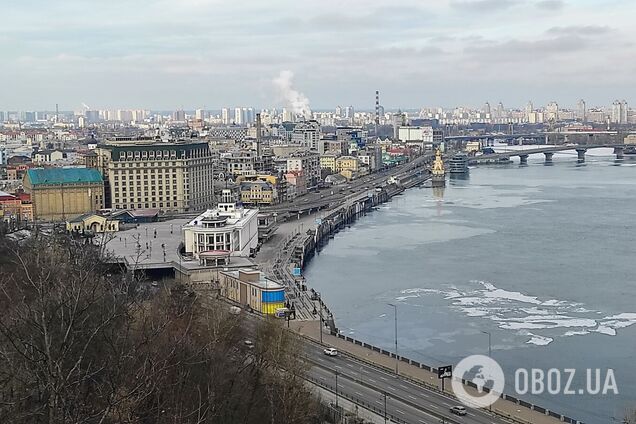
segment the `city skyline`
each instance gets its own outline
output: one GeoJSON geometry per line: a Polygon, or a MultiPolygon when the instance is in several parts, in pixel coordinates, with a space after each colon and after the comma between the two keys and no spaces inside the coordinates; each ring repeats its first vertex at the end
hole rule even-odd
{"type": "Polygon", "coordinates": [[[32,0],[16,4],[6,11],[5,24],[0,31],[0,43],[6,58],[0,76],[7,83],[0,107],[32,110],[59,103],[62,109],[79,109],[83,102],[103,109],[131,107],[169,111],[187,105],[194,107],[253,104],[283,107],[293,102],[282,93],[281,75],[286,77],[290,87],[305,98],[312,109],[327,109],[338,104],[372,108],[376,88],[386,109],[434,104],[446,107],[463,104],[477,108],[487,100],[521,107],[529,99],[540,105],[553,100],[572,106],[582,97],[591,105],[606,105],[617,99],[633,100],[634,42],[635,30],[629,26],[636,4],[625,0],[484,0],[402,1],[399,6],[385,0],[337,2],[330,0],[308,8],[304,4],[280,0],[263,4],[248,1],[230,5],[214,0],[156,1],[139,4],[117,1],[97,5],[74,0],[54,3],[32,0]]]}

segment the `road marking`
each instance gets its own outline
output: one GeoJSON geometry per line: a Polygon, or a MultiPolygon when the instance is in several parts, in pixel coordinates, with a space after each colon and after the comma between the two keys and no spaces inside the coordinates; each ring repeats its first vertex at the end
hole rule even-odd
{"type": "Polygon", "coordinates": [[[404,416],[405,412],[398,409],[396,409],[397,412],[403,414],[404,416]]]}
{"type": "Polygon", "coordinates": [[[353,365],[349,363],[345,364],[349,367],[353,367],[353,365]]]}
{"type": "Polygon", "coordinates": [[[382,404],[382,402],[378,400],[374,401],[379,404],[382,404]]]}
{"type": "Polygon", "coordinates": [[[385,381],[388,381],[387,378],[380,376],[381,379],[385,381]]]}
{"type": "Polygon", "coordinates": [[[426,422],[420,419],[418,421],[422,423],[426,424],[426,422]]]}
{"type": "Polygon", "coordinates": [[[361,367],[361,371],[368,374],[370,372],[365,369],[362,369],[361,367]]]}
{"type": "Polygon", "coordinates": [[[388,386],[388,389],[393,391],[397,391],[396,390],[394,387],[390,386],[388,386]]]}
{"type": "Polygon", "coordinates": [[[408,387],[402,384],[400,384],[400,387],[404,389],[408,389],[408,387]]]}
{"type": "Polygon", "coordinates": [[[336,365],[335,364],[335,368],[341,369],[343,367],[336,365]]]}
{"type": "Polygon", "coordinates": [[[359,392],[356,392],[354,393],[360,396],[365,396],[363,394],[359,392]]]}
{"type": "Polygon", "coordinates": [[[408,397],[414,400],[418,399],[417,398],[411,395],[407,395],[408,397]]]}
{"type": "Polygon", "coordinates": [[[369,378],[369,382],[370,381],[374,383],[378,382],[377,381],[373,379],[369,378]]]}
{"type": "Polygon", "coordinates": [[[437,409],[438,409],[440,408],[435,405],[431,404],[432,405],[428,405],[431,407],[437,409]]]}

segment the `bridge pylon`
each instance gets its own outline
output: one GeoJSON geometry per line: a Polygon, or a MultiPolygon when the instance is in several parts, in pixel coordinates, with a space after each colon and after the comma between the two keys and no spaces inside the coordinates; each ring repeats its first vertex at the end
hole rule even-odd
{"type": "Polygon", "coordinates": [[[553,162],[553,157],[554,153],[552,152],[544,152],[545,160],[545,164],[552,164],[553,162]]]}
{"type": "Polygon", "coordinates": [[[614,147],[614,154],[616,155],[616,159],[623,159],[624,157],[624,147],[620,146],[616,146],[618,147],[614,147]]]}
{"type": "Polygon", "coordinates": [[[576,150],[578,157],[578,162],[581,163],[585,162],[585,154],[587,150],[586,148],[577,148],[576,150]]]}

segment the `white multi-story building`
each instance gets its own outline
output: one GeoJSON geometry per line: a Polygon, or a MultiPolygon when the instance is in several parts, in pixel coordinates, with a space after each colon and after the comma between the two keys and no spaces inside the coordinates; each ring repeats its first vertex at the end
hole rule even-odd
{"type": "Polygon", "coordinates": [[[225,125],[229,125],[230,123],[230,112],[228,108],[223,108],[221,112],[221,119],[223,124],[225,125]]]}
{"type": "Polygon", "coordinates": [[[217,208],[208,210],[191,221],[183,227],[183,234],[186,253],[191,254],[199,260],[202,254],[224,253],[233,256],[249,256],[257,246],[258,240],[258,209],[249,209],[238,207],[233,203],[219,203],[217,208]]]}
{"type": "Polygon", "coordinates": [[[306,183],[308,187],[314,187],[319,183],[321,174],[320,161],[319,155],[317,153],[305,152],[298,152],[287,159],[287,172],[302,172],[306,179],[306,183]]]}
{"type": "Polygon", "coordinates": [[[617,100],[613,102],[611,110],[611,122],[617,124],[628,124],[628,105],[625,100],[619,101],[617,100]]]}
{"type": "Polygon", "coordinates": [[[319,141],[321,138],[321,131],[320,124],[315,120],[298,123],[294,128],[292,133],[291,142],[317,151],[319,150],[319,141]]]}
{"type": "Polygon", "coordinates": [[[244,115],[244,111],[242,108],[238,107],[236,109],[235,107],[234,118],[234,123],[237,125],[243,125],[245,122],[244,115]]]}
{"type": "Polygon", "coordinates": [[[398,136],[399,140],[408,143],[414,143],[420,145],[429,144],[433,144],[433,128],[430,126],[418,127],[420,126],[400,126],[398,132],[398,136]]]}

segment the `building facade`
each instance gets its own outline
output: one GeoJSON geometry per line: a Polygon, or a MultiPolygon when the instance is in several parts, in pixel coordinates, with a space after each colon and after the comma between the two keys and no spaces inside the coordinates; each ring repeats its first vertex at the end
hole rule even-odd
{"type": "Polygon", "coordinates": [[[36,168],[27,170],[23,180],[24,191],[31,196],[34,219],[53,221],[65,220],[103,208],[104,194],[104,183],[101,175],[96,169],[76,168],[52,168],[46,169],[36,168]]]}
{"type": "Polygon", "coordinates": [[[271,205],[277,202],[278,194],[277,196],[276,188],[269,182],[261,180],[254,181],[248,181],[240,183],[240,194],[241,202],[248,205],[265,206],[271,205]]]}
{"type": "Polygon", "coordinates": [[[196,142],[170,143],[158,142],[153,139],[118,139],[98,146],[96,150],[98,157],[97,164],[103,175],[108,196],[107,207],[118,209],[130,209],[155,208],[163,212],[171,212],[180,213],[205,209],[213,205],[213,157],[207,142],[196,142]]]}
{"type": "Polygon", "coordinates": [[[318,153],[304,152],[298,152],[287,159],[287,173],[291,172],[302,171],[305,177],[308,189],[315,186],[320,182],[321,173],[320,172],[320,161],[318,153]]]}
{"type": "Polygon", "coordinates": [[[285,306],[285,292],[284,287],[277,282],[266,277],[259,271],[244,269],[240,269],[235,271],[223,271],[219,272],[220,295],[224,297],[252,310],[267,315],[274,315],[277,310],[285,306]]]}
{"type": "Polygon", "coordinates": [[[308,121],[299,123],[294,127],[291,139],[291,142],[308,148],[314,150],[318,151],[319,147],[319,142],[321,138],[321,129],[320,124],[316,121],[308,121]]]}
{"type": "Polygon", "coordinates": [[[257,246],[258,240],[258,224],[257,220],[258,210],[238,207],[233,203],[219,203],[218,208],[208,210],[191,221],[183,227],[184,244],[186,253],[190,254],[199,260],[202,253],[222,251],[234,256],[249,256],[257,246]]]}

